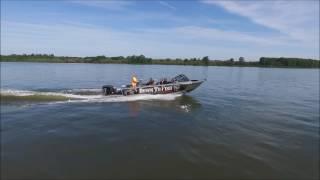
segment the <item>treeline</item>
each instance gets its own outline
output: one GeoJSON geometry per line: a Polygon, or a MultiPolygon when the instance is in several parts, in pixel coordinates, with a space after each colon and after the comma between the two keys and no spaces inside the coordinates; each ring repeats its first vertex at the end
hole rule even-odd
{"type": "Polygon", "coordinates": [[[136,56],[136,55],[124,57],[124,56],[107,57],[105,56],[79,57],[55,56],[52,54],[28,54],[19,55],[14,54],[10,55],[1,55],[1,61],[12,62],[45,62],[68,63],[99,63],[122,64],[153,64],[176,65],[183,65],[206,66],[242,66],[247,67],[251,66],[260,67],[291,67],[314,68],[320,68],[320,61],[318,60],[297,58],[288,58],[282,57],[278,58],[266,57],[261,57],[259,61],[246,61],[244,57],[240,57],[237,61],[232,58],[227,60],[210,60],[208,56],[202,58],[170,59],[171,58],[163,59],[154,59],[146,57],[143,55],[136,56]]]}
{"type": "Polygon", "coordinates": [[[275,58],[261,57],[259,61],[259,65],[266,66],[278,66],[295,67],[312,67],[316,68],[317,66],[319,69],[319,60],[306,59],[296,58],[285,58],[281,57],[279,58],[275,58]]]}

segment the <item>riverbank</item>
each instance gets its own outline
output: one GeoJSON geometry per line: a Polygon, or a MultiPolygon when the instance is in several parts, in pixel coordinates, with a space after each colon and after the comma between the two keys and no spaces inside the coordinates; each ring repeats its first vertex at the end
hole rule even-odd
{"type": "Polygon", "coordinates": [[[312,59],[292,58],[278,57],[280,58],[266,57],[262,57],[257,61],[245,61],[243,57],[239,57],[239,61],[236,61],[232,58],[228,60],[211,60],[206,56],[202,58],[176,59],[172,59],[168,58],[164,59],[156,59],[148,58],[143,55],[137,56],[129,56],[125,57],[121,56],[113,57],[100,56],[90,57],[74,57],[58,56],[42,54],[31,54],[29,55],[1,55],[0,62],[38,62],[61,63],[84,63],[107,64],[147,64],[170,65],[181,65],[204,66],[225,66],[248,67],[267,67],[302,68],[320,68],[320,61],[312,59]]]}

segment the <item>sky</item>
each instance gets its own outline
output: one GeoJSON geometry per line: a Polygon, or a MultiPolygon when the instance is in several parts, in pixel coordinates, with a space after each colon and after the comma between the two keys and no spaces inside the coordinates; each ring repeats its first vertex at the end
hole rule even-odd
{"type": "Polygon", "coordinates": [[[215,0],[128,0],[121,1],[101,0],[96,1],[92,0],[1,0],[1,54],[54,54],[60,56],[95,56],[99,55],[114,56],[143,55],[154,58],[200,58],[207,55],[211,59],[226,59],[243,57],[247,60],[257,60],[261,57],[295,57],[319,59],[319,0],[298,0],[288,1],[272,0],[256,1],[252,0],[242,1],[225,0],[221,1],[215,0]]]}

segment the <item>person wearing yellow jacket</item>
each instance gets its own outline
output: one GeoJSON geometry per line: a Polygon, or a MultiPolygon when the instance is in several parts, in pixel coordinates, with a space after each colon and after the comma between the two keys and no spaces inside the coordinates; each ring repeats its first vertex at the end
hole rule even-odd
{"type": "Polygon", "coordinates": [[[132,88],[136,88],[137,85],[139,81],[138,80],[136,76],[134,74],[131,79],[131,82],[132,88]]]}

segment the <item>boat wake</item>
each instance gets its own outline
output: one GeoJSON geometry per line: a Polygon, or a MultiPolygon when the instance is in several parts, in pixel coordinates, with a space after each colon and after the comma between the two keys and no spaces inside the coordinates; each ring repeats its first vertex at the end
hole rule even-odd
{"type": "Polygon", "coordinates": [[[123,95],[115,96],[105,96],[101,94],[101,89],[79,89],[61,90],[39,91],[22,90],[10,89],[1,89],[0,94],[1,98],[1,102],[16,102],[20,101],[37,102],[69,102],[67,103],[76,102],[124,102],[133,101],[156,100],[173,100],[177,97],[181,96],[181,93],[169,94],[158,94],[154,95],[150,94],[140,94],[132,96],[121,96],[123,95]]]}

